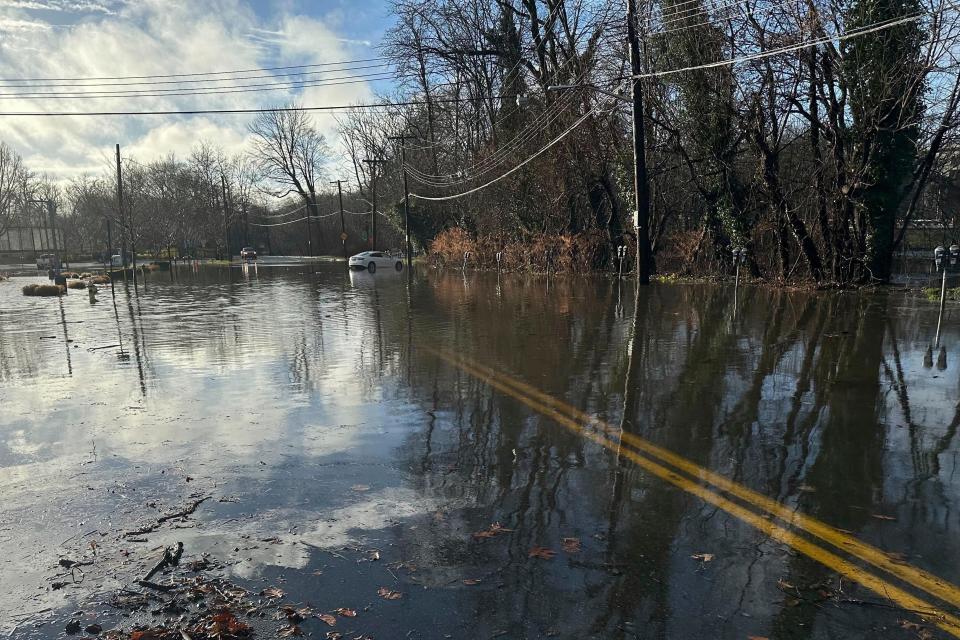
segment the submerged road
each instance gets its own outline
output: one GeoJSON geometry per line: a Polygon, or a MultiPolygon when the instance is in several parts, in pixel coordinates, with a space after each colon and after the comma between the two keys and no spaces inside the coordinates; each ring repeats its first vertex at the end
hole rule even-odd
{"type": "Polygon", "coordinates": [[[0,284],[0,617],[0,633],[21,640],[62,639],[69,618],[127,640],[136,624],[177,640],[182,619],[203,615],[191,597],[140,585],[168,549],[182,548],[182,563],[151,575],[166,588],[217,579],[223,592],[247,594],[233,605],[264,639],[281,633],[292,609],[304,634],[345,638],[645,640],[943,640],[960,636],[960,333],[956,307],[948,307],[941,352],[929,352],[938,307],[911,291],[807,292],[718,285],[656,284],[637,295],[629,281],[445,272],[347,272],[337,263],[264,264],[207,266],[146,275],[146,281],[58,299],[25,298],[19,292],[35,275],[0,284]]]}
{"type": "Polygon", "coordinates": [[[772,539],[782,543],[843,576],[868,588],[878,596],[928,619],[953,636],[960,639],[960,619],[944,611],[937,601],[960,609],[960,588],[937,576],[899,560],[843,531],[781,504],[633,434],[609,424],[508,375],[451,353],[423,346],[427,351],[573,432],[622,456],[658,478],[722,510],[748,524],[772,539]],[[886,579],[844,558],[837,553],[849,555],[889,575],[886,579]],[[799,534],[806,534],[834,547],[832,551],[799,534]],[[771,518],[779,519],[785,526],[775,523],[771,518]],[[913,589],[898,587],[897,582],[913,589]]]}

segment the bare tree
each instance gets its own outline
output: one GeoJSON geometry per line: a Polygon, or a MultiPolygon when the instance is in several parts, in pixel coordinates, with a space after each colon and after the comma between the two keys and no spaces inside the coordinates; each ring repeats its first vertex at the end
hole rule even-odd
{"type": "Polygon", "coordinates": [[[23,203],[30,179],[30,173],[26,168],[20,155],[5,143],[0,141],[0,237],[4,236],[9,229],[16,225],[22,213],[23,203]]]}
{"type": "Polygon", "coordinates": [[[260,113],[250,126],[250,131],[253,136],[252,150],[253,156],[257,161],[265,178],[279,187],[273,194],[280,199],[295,192],[303,201],[309,217],[317,216],[317,186],[326,180],[325,166],[330,156],[330,150],[325,137],[317,131],[307,112],[292,107],[260,113]]]}

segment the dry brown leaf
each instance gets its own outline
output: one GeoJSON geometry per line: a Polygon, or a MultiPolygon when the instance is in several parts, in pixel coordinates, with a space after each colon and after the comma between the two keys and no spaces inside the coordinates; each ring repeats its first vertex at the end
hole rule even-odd
{"type": "Polygon", "coordinates": [[[495,537],[501,533],[509,533],[515,530],[503,527],[499,522],[495,522],[487,529],[474,533],[473,536],[476,539],[483,539],[495,537]]]}
{"type": "Polygon", "coordinates": [[[302,636],[303,632],[298,625],[293,624],[282,627],[277,633],[278,637],[302,636]]]}
{"type": "Polygon", "coordinates": [[[325,636],[327,640],[340,640],[341,636],[343,635],[339,632],[333,631],[328,631],[325,636]]]}
{"type": "Polygon", "coordinates": [[[708,553],[702,553],[698,554],[695,554],[690,557],[696,560],[699,560],[704,563],[711,562],[714,558],[714,554],[708,553]]]}
{"type": "Polygon", "coordinates": [[[260,595],[268,598],[275,599],[281,598],[285,595],[284,591],[276,587],[268,587],[261,591],[260,595]]]}
{"type": "Polygon", "coordinates": [[[562,538],[562,550],[566,553],[571,553],[569,554],[578,553],[581,551],[581,542],[579,538],[572,537],[562,538]]]}
{"type": "Polygon", "coordinates": [[[535,557],[539,559],[548,560],[552,559],[555,555],[554,551],[548,548],[537,546],[533,546],[529,552],[528,557],[533,558],[535,557]]]}
{"type": "Polygon", "coordinates": [[[481,583],[483,581],[480,579],[464,579],[462,584],[469,586],[473,586],[481,583]]]}
{"type": "Polygon", "coordinates": [[[357,616],[357,611],[347,608],[338,608],[333,611],[339,615],[345,617],[352,618],[357,616]]]}
{"type": "Polygon", "coordinates": [[[229,611],[224,610],[213,615],[209,621],[203,625],[201,630],[209,636],[230,636],[247,635],[251,630],[250,626],[239,620],[229,611]]]}
{"type": "Polygon", "coordinates": [[[329,626],[335,626],[337,622],[336,617],[332,615],[328,614],[317,614],[317,618],[325,623],[329,626]]]}
{"type": "Polygon", "coordinates": [[[382,598],[389,600],[397,600],[403,597],[401,592],[391,590],[386,587],[381,587],[378,591],[378,595],[382,598]]]}

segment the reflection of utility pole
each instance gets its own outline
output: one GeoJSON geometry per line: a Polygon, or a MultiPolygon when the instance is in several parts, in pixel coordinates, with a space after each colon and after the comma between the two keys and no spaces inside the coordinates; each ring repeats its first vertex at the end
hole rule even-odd
{"type": "Polygon", "coordinates": [[[370,245],[370,249],[376,249],[376,245],[377,207],[376,174],[376,168],[378,164],[385,164],[386,161],[381,159],[364,159],[363,162],[369,163],[371,167],[371,179],[372,203],[370,245]]]}
{"type": "Polygon", "coordinates": [[[345,230],[345,226],[342,191],[342,180],[336,180],[335,182],[331,182],[331,184],[336,184],[338,190],[338,194],[340,215],[342,248],[345,260],[347,257],[348,259],[346,246],[345,244],[347,237],[345,230]]]}
{"type": "Polygon", "coordinates": [[[407,258],[406,258],[408,273],[411,267],[411,256],[412,250],[409,221],[409,198],[408,177],[406,164],[405,145],[406,136],[402,134],[389,139],[394,140],[399,140],[401,147],[401,159],[403,176],[404,198],[405,229],[406,251],[407,258]]]}

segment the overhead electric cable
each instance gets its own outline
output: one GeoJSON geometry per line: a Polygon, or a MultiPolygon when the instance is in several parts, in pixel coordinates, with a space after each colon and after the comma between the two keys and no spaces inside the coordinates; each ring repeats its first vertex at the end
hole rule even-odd
{"type": "MultiPolygon", "coordinates": [[[[0,117],[25,117],[124,116],[183,115],[242,114],[250,114],[270,112],[294,112],[303,111],[348,112],[358,109],[395,109],[402,106],[428,105],[427,100],[408,100],[394,103],[368,103],[327,106],[269,107],[226,109],[177,109],[141,111],[58,111],[54,112],[32,111],[0,112],[0,117]]],[[[505,96],[482,96],[467,98],[439,98],[430,100],[430,104],[484,101],[488,99],[501,99],[505,96]]]]}
{"type": "Polygon", "coordinates": [[[222,71],[215,71],[174,74],[160,74],[133,76],[102,76],[80,77],[65,77],[59,78],[45,77],[23,78],[0,78],[0,82],[18,82],[71,81],[94,80],[132,80],[158,78],[179,78],[246,73],[290,70],[295,69],[318,68],[336,65],[371,62],[381,60],[390,60],[383,56],[345,61],[271,67],[267,67],[222,71]]]}
{"type": "MultiPolygon", "coordinates": [[[[3,89],[45,88],[52,87],[73,87],[82,88],[128,86],[149,85],[169,85],[228,82],[251,79],[277,78],[314,75],[334,72],[353,71],[387,67],[393,66],[390,62],[315,71],[279,73],[266,73],[216,78],[187,79],[183,80],[158,80],[99,82],[91,83],[84,82],[48,83],[33,83],[25,85],[0,86],[3,89]]],[[[0,80],[0,83],[13,81],[0,80]]]]}
{"type": "Polygon", "coordinates": [[[177,97],[250,93],[312,87],[335,86],[394,79],[398,76],[392,72],[379,72],[374,74],[347,76],[325,80],[313,80],[289,83],[265,83],[246,85],[238,85],[236,89],[225,88],[221,89],[214,88],[189,90],[173,89],[156,89],[145,92],[133,91],[117,91],[62,93],[0,94],[0,100],[53,99],[61,100],[162,97],[177,97]]]}

